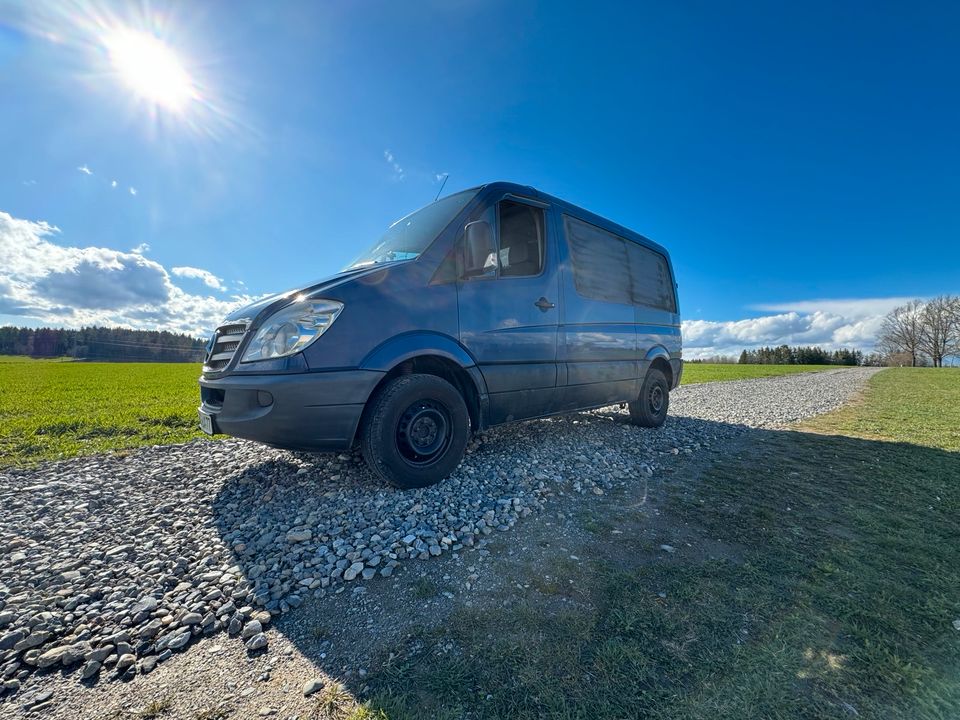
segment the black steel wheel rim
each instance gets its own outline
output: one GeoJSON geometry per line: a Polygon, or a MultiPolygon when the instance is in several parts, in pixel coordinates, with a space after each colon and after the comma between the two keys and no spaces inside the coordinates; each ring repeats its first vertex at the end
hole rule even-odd
{"type": "Polygon", "coordinates": [[[655,384],[650,390],[649,399],[649,405],[650,409],[655,415],[659,415],[663,409],[664,403],[664,393],[662,388],[659,384],[655,384]]]}
{"type": "Polygon", "coordinates": [[[397,427],[396,438],[397,448],[401,456],[409,464],[419,467],[429,466],[441,458],[447,450],[451,441],[453,428],[447,408],[440,403],[430,400],[419,400],[408,407],[401,416],[397,427]]]}

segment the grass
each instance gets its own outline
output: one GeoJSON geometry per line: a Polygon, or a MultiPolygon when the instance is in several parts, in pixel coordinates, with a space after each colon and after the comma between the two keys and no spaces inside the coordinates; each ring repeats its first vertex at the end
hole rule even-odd
{"type": "Polygon", "coordinates": [[[922,720],[960,716],[960,634],[951,624],[960,617],[960,524],[960,458],[954,436],[939,429],[960,427],[960,371],[882,372],[857,405],[809,424],[805,432],[754,431],[735,454],[705,465],[696,479],[678,476],[661,485],[659,522],[668,521],[685,540],[674,555],[656,557],[642,536],[650,521],[627,510],[628,502],[610,503],[606,509],[624,531],[617,541],[593,536],[576,552],[583,562],[579,571],[559,562],[534,569],[564,582],[575,579],[573,595],[560,606],[551,586],[518,593],[508,608],[498,602],[490,609],[460,608],[439,628],[392,649],[400,658],[369,678],[372,703],[390,718],[534,718],[775,719],[878,718],[922,720]],[[459,651],[443,654],[437,648],[451,643],[459,651]]]}
{"type": "Polygon", "coordinates": [[[805,426],[816,431],[908,443],[960,452],[960,415],[957,410],[960,406],[960,368],[894,368],[875,375],[869,382],[869,401],[852,404],[805,426]]]}
{"type": "MultiPolygon", "coordinates": [[[[20,465],[99,452],[128,449],[143,445],[177,443],[203,436],[197,425],[196,407],[199,403],[198,385],[199,367],[192,364],[154,363],[97,363],[73,362],[63,359],[38,360],[20,356],[0,356],[0,466],[20,465]]],[[[827,369],[834,366],[722,365],[687,364],[683,378],[684,383],[739,379],[827,369]]]]}
{"type": "Polygon", "coordinates": [[[439,589],[435,582],[430,578],[426,576],[420,576],[410,584],[411,589],[415,598],[422,599],[428,599],[438,595],[439,589]]]}
{"type": "Polygon", "coordinates": [[[779,376],[797,373],[841,369],[842,366],[830,365],[774,365],[685,363],[681,383],[688,384],[718,381],[738,380],[765,377],[779,376]]]}
{"type": "Polygon", "coordinates": [[[0,466],[20,464],[143,445],[181,442],[200,436],[196,413],[199,397],[197,382],[200,372],[199,365],[154,363],[90,363],[37,360],[2,356],[0,360],[0,466]]]}

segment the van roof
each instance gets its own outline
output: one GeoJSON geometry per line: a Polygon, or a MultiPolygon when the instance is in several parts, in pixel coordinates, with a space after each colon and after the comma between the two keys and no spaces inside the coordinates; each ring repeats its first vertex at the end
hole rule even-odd
{"type": "Polygon", "coordinates": [[[515,195],[541,201],[558,207],[563,211],[575,216],[585,221],[655,250],[669,259],[669,253],[667,249],[643,235],[604,217],[591,212],[583,208],[539,190],[531,186],[504,181],[495,181],[477,187],[476,189],[515,195]]]}

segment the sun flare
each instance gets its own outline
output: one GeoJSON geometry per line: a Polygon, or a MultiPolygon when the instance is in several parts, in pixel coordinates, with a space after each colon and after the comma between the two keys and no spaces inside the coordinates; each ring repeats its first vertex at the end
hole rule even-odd
{"type": "Polygon", "coordinates": [[[143,100],[177,113],[184,111],[190,101],[198,98],[196,86],[173,50],[153,35],[128,29],[118,29],[109,34],[104,41],[112,65],[126,84],[143,100]]]}

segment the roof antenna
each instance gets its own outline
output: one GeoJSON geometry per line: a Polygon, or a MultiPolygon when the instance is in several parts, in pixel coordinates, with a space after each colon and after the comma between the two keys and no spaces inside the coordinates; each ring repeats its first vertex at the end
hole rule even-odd
{"type": "Polygon", "coordinates": [[[434,202],[436,202],[446,183],[448,178],[449,178],[449,173],[444,173],[444,176],[443,181],[436,195],[434,202]]]}

